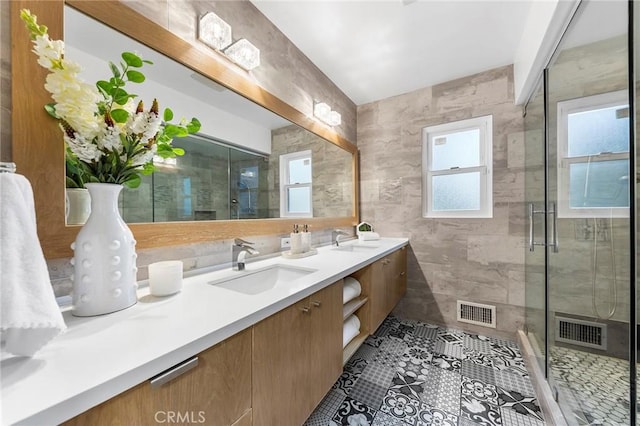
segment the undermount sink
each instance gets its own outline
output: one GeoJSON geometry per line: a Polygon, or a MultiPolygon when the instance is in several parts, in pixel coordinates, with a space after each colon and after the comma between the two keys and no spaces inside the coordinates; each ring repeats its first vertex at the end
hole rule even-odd
{"type": "Polygon", "coordinates": [[[316,269],[304,268],[287,265],[276,264],[255,270],[247,270],[235,273],[239,275],[232,275],[212,281],[208,282],[209,284],[224,288],[233,291],[249,295],[256,295],[275,288],[288,285],[293,281],[315,272],[316,269]]]}
{"type": "Polygon", "coordinates": [[[374,245],[354,244],[348,244],[350,245],[345,245],[334,247],[333,246],[332,250],[343,251],[349,251],[353,252],[368,251],[379,247],[378,245],[374,245]]]}

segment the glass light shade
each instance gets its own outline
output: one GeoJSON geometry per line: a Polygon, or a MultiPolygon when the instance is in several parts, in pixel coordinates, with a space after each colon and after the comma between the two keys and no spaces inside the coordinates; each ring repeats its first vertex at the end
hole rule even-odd
{"type": "Polygon", "coordinates": [[[323,121],[327,122],[329,118],[329,114],[331,113],[331,107],[327,104],[322,102],[320,103],[316,103],[314,106],[314,116],[323,121]]]}
{"type": "Polygon", "coordinates": [[[232,31],[230,25],[228,24],[214,13],[213,12],[209,12],[200,18],[198,33],[198,37],[202,42],[211,47],[218,50],[222,50],[232,43],[232,31]]]}
{"type": "Polygon", "coordinates": [[[232,61],[246,70],[254,69],[260,65],[260,50],[252,44],[247,39],[240,39],[227,48],[224,52],[232,61]]]}
{"type": "Polygon", "coordinates": [[[341,124],[341,114],[336,111],[331,111],[329,115],[329,124],[333,126],[337,126],[341,124]]]}

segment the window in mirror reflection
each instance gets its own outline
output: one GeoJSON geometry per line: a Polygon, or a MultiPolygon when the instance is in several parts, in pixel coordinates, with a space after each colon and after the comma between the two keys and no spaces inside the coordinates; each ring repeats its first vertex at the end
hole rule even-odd
{"type": "Polygon", "coordinates": [[[280,176],[282,176],[280,191],[281,195],[281,217],[312,217],[312,157],[310,149],[303,151],[286,154],[280,156],[280,176]]]}

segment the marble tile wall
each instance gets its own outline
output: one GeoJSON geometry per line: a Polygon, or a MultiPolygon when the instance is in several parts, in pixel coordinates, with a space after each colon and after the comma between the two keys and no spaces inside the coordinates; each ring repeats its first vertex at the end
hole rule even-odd
{"type": "Polygon", "coordinates": [[[410,237],[411,245],[408,260],[408,292],[395,310],[402,317],[451,326],[474,332],[497,334],[513,337],[516,330],[523,326],[525,301],[524,270],[524,149],[522,109],[513,103],[513,66],[506,66],[358,107],[357,138],[361,156],[361,219],[371,222],[377,231],[386,236],[410,237]],[[421,131],[424,127],[489,114],[493,114],[493,168],[494,202],[493,219],[439,219],[422,217],[421,179],[422,151],[421,131]],[[497,330],[456,322],[456,303],[457,299],[497,305],[497,330]]]}

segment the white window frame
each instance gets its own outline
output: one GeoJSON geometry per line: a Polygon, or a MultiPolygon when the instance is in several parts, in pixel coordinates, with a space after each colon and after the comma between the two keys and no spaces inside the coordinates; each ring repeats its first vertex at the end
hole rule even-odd
{"type": "Polygon", "coordinates": [[[290,171],[290,162],[301,159],[308,158],[311,163],[310,167],[313,175],[313,170],[312,151],[308,150],[280,155],[279,159],[280,169],[280,217],[287,218],[302,217],[300,218],[313,217],[313,202],[312,183],[313,177],[311,177],[311,181],[307,183],[298,183],[288,184],[290,171]],[[304,187],[308,187],[310,192],[309,207],[309,213],[293,213],[288,211],[288,189],[293,188],[302,188],[304,187]]]}
{"type": "Polygon", "coordinates": [[[493,146],[492,115],[487,115],[423,128],[422,134],[423,174],[423,217],[430,218],[493,218],[492,175],[492,154],[493,146]],[[464,210],[434,211],[432,204],[432,180],[436,176],[468,173],[471,172],[480,172],[480,210],[464,210]],[[475,129],[479,130],[479,144],[480,157],[478,166],[470,167],[457,167],[435,171],[432,167],[432,149],[434,139],[451,134],[475,129]]]}
{"type": "Polygon", "coordinates": [[[611,153],[573,157],[568,157],[568,115],[580,112],[618,106],[628,106],[628,94],[627,90],[623,90],[557,102],[557,118],[558,122],[557,135],[557,205],[559,218],[608,217],[629,217],[629,207],[590,207],[580,208],[570,207],[569,191],[570,185],[569,169],[572,164],[618,160],[629,159],[629,152],[611,153]]]}

